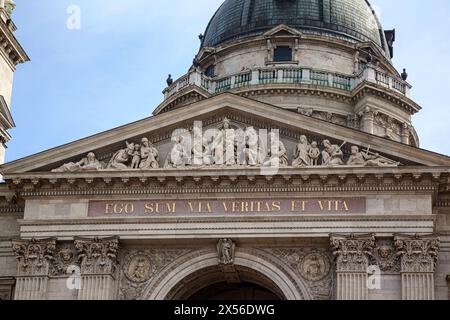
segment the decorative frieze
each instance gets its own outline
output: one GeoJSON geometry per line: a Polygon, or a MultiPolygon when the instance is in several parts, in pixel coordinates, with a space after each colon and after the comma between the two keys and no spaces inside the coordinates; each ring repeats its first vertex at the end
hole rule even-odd
{"type": "MultiPolygon", "coordinates": [[[[294,160],[290,163],[285,143],[279,138],[280,130],[271,128],[270,134],[265,129],[258,131],[254,126],[240,127],[232,124],[225,116],[218,128],[210,128],[203,133],[202,122],[194,123],[192,131],[184,130],[174,131],[171,139],[173,144],[164,163],[164,169],[176,169],[185,168],[194,169],[210,167],[217,168],[267,167],[276,169],[289,166],[296,167],[339,166],[346,165],[350,166],[397,167],[400,163],[381,156],[377,153],[370,152],[368,147],[364,153],[359,151],[359,147],[355,146],[351,148],[352,152],[349,156],[347,150],[343,149],[347,142],[334,143],[327,139],[318,142],[302,134],[293,155],[294,160]],[[351,160],[358,155],[359,161],[351,160]]],[[[126,141],[126,148],[118,150],[109,158],[108,163],[99,161],[94,153],[90,152],[86,157],[77,162],[69,162],[51,171],[55,173],[64,173],[98,171],[135,170],[154,170],[160,168],[159,151],[147,138],[142,138],[140,143],[126,141]]]]}

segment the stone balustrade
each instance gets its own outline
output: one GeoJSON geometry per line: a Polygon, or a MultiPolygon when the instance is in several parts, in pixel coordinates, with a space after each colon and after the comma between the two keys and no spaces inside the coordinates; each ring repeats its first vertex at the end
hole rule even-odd
{"type": "Polygon", "coordinates": [[[385,87],[409,98],[411,86],[406,82],[400,79],[394,77],[373,67],[370,66],[365,68],[356,76],[351,76],[306,68],[290,67],[279,67],[259,68],[245,71],[223,77],[210,78],[196,70],[192,71],[177,80],[170,86],[166,88],[163,92],[166,99],[182,91],[186,88],[192,86],[196,86],[205,90],[210,94],[214,95],[226,91],[244,87],[268,84],[301,84],[315,86],[336,88],[347,91],[351,91],[364,82],[370,82],[385,87]]]}

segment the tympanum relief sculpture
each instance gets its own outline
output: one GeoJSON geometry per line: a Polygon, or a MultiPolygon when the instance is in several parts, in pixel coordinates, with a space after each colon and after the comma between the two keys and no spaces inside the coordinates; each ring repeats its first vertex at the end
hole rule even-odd
{"type": "MultiPolygon", "coordinates": [[[[351,146],[349,153],[344,148],[348,142],[334,143],[326,139],[320,142],[309,139],[306,135],[301,135],[292,154],[292,161],[289,160],[289,155],[285,143],[280,139],[278,130],[258,130],[251,126],[244,128],[234,128],[226,117],[218,128],[209,129],[203,132],[201,127],[194,125],[192,132],[186,131],[181,134],[172,136],[172,146],[163,163],[165,169],[199,168],[210,167],[257,167],[270,166],[285,167],[289,166],[300,168],[319,166],[329,167],[342,166],[359,167],[363,166],[382,167],[395,167],[401,164],[371,151],[370,147],[362,151],[359,146],[351,146]]],[[[115,152],[106,165],[98,160],[95,154],[91,152],[77,163],[67,163],[51,172],[66,173],[97,171],[105,170],[109,171],[122,170],[154,170],[160,168],[160,151],[146,138],[142,138],[139,143],[131,142],[126,142],[126,147],[115,152]]]]}

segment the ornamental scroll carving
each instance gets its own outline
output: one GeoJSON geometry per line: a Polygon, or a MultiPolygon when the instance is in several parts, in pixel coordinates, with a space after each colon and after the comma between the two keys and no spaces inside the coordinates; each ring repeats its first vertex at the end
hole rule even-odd
{"type": "MultiPolygon", "coordinates": [[[[220,168],[227,167],[235,168],[246,167],[278,167],[351,166],[395,167],[401,164],[372,151],[369,147],[364,150],[357,146],[352,146],[345,150],[346,142],[334,143],[326,139],[322,141],[313,141],[305,135],[301,136],[292,155],[288,154],[285,143],[280,139],[278,130],[258,130],[252,126],[241,128],[231,125],[230,119],[224,118],[220,126],[203,131],[201,126],[194,124],[192,132],[183,129],[172,137],[172,145],[163,164],[164,168],[169,169],[216,167],[220,168]],[[293,160],[288,160],[291,155],[293,160]]],[[[106,164],[99,161],[94,153],[89,153],[86,157],[75,163],[71,162],[53,170],[51,172],[65,173],[97,171],[136,170],[154,170],[160,168],[160,152],[147,138],[143,138],[138,142],[125,142],[126,147],[115,152],[106,164]]]]}
{"type": "Polygon", "coordinates": [[[330,242],[333,254],[336,258],[337,272],[367,272],[367,268],[369,264],[369,260],[373,255],[373,249],[375,245],[375,236],[371,234],[369,235],[355,235],[353,234],[349,236],[341,235],[331,235],[330,242]]]}
{"type": "Polygon", "coordinates": [[[117,257],[119,246],[118,237],[102,238],[96,238],[92,239],[82,238],[75,238],[75,248],[77,252],[78,258],[81,268],[81,274],[107,274],[114,275],[117,265],[117,257]]]}
{"type": "Polygon", "coordinates": [[[12,249],[18,261],[18,276],[44,276],[49,274],[51,264],[54,259],[54,257],[56,246],[56,240],[52,238],[38,240],[34,238],[30,240],[12,240],[12,249]]]}
{"type": "Polygon", "coordinates": [[[439,251],[440,242],[439,238],[434,236],[406,235],[397,235],[394,241],[397,249],[397,253],[401,258],[401,272],[421,273],[434,272],[439,251]]]}

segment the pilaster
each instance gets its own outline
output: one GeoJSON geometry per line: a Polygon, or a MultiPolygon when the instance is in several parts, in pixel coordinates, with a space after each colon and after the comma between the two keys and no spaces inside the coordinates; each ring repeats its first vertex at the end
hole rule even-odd
{"type": "Polygon", "coordinates": [[[84,238],[75,238],[75,246],[81,266],[81,288],[78,297],[79,300],[111,300],[116,298],[116,281],[117,255],[119,247],[118,237],[102,238],[96,238],[92,239],[84,238]]]}
{"type": "Polygon", "coordinates": [[[404,123],[402,127],[401,135],[401,139],[403,144],[409,144],[410,142],[410,129],[411,131],[410,125],[409,125],[406,123],[404,123]]]}
{"type": "Polygon", "coordinates": [[[374,127],[375,113],[371,108],[367,106],[362,112],[361,117],[362,115],[362,119],[361,122],[362,128],[361,129],[365,132],[369,133],[370,134],[374,134],[374,127]]]}
{"type": "Polygon", "coordinates": [[[331,235],[330,242],[333,254],[336,258],[337,288],[336,296],[337,300],[368,300],[368,275],[369,257],[372,256],[372,251],[375,245],[375,237],[373,234],[365,235],[353,235],[331,235]]]}
{"type": "Polygon", "coordinates": [[[413,235],[395,235],[395,245],[397,249],[397,253],[401,258],[402,293],[402,300],[435,300],[434,276],[435,269],[440,243],[439,238],[433,235],[425,236],[413,235]]]}
{"type": "Polygon", "coordinates": [[[15,300],[46,300],[49,274],[51,263],[54,259],[54,254],[56,247],[56,241],[54,238],[38,240],[37,239],[25,240],[13,240],[12,245],[13,249],[18,261],[16,286],[15,295],[15,300]]]}

